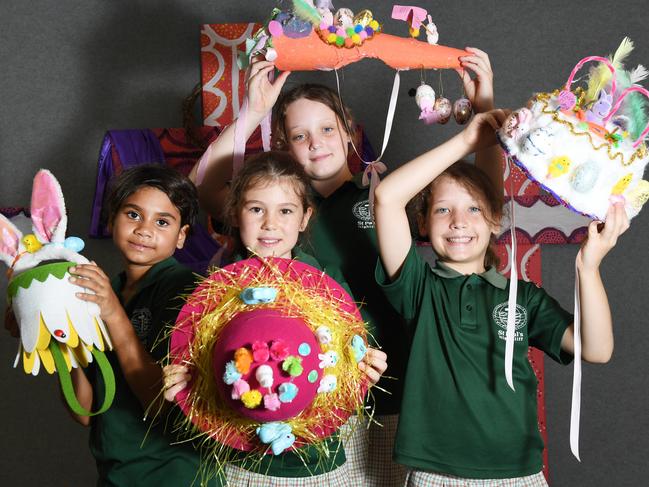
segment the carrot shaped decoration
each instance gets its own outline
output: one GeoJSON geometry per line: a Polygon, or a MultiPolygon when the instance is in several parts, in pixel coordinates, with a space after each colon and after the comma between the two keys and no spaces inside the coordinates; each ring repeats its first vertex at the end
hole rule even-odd
{"type": "Polygon", "coordinates": [[[340,48],[324,42],[313,30],[307,37],[295,39],[282,35],[272,37],[273,47],[278,55],[275,61],[276,67],[283,71],[300,71],[337,69],[366,58],[374,58],[379,59],[392,68],[400,70],[417,69],[454,69],[460,67],[459,57],[469,55],[466,51],[460,49],[430,44],[410,38],[404,38],[382,33],[358,46],[340,48]]]}

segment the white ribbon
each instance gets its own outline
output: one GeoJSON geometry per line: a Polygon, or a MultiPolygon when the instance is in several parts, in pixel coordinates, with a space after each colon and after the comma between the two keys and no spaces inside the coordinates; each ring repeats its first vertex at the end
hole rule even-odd
{"type": "MultiPolygon", "coordinates": [[[[515,229],[514,195],[513,182],[510,177],[510,225],[511,243],[510,266],[510,284],[508,300],[507,325],[506,330],[505,359],[505,374],[506,380],[510,388],[515,391],[513,380],[513,358],[515,341],[516,321],[516,302],[518,282],[518,268],[516,256],[517,250],[516,234],[515,229]]],[[[509,172],[511,174],[510,166],[511,162],[508,155],[506,159],[509,172]]]]}
{"type": "MultiPolygon", "coordinates": [[[[370,190],[369,198],[370,202],[370,213],[373,217],[373,210],[374,192],[379,180],[379,174],[383,172],[387,169],[385,165],[381,160],[389,140],[394,117],[400,84],[400,73],[398,69],[395,74],[386,120],[382,148],[379,156],[374,161],[365,161],[359,152],[353,140],[351,142],[352,148],[361,161],[367,166],[364,171],[363,183],[366,187],[369,182],[370,190]],[[368,171],[370,176],[368,182],[368,171]]],[[[337,88],[341,109],[344,113],[344,106],[340,92],[340,85],[338,71],[335,69],[337,88]]],[[[348,134],[351,132],[346,119],[344,121],[348,134]]]]}
{"type": "Polygon", "coordinates": [[[580,407],[581,391],[581,378],[582,374],[581,359],[581,350],[580,311],[579,271],[577,264],[578,256],[575,262],[575,277],[574,300],[574,319],[573,323],[574,331],[574,363],[570,427],[570,447],[574,456],[580,461],[579,450],[580,407]]]}

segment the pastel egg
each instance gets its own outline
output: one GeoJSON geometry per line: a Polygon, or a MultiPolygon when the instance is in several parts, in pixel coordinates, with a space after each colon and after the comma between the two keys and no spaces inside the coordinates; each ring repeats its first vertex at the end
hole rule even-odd
{"type": "Polygon", "coordinates": [[[576,192],[585,193],[591,190],[595,185],[600,173],[600,168],[595,162],[591,161],[580,165],[575,169],[570,177],[570,185],[576,192]]]}

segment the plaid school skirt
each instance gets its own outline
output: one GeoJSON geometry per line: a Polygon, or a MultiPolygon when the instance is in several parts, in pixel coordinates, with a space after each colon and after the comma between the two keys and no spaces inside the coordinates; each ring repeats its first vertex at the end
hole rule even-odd
{"type": "Polygon", "coordinates": [[[458,477],[430,472],[418,471],[413,470],[408,472],[406,487],[549,487],[542,472],[529,476],[515,478],[499,479],[471,479],[458,477]]]}
{"type": "Polygon", "coordinates": [[[368,429],[368,421],[359,421],[357,417],[351,417],[347,425],[343,426],[341,433],[347,461],[349,476],[349,485],[355,487],[404,487],[406,479],[406,468],[394,462],[392,458],[394,443],[398,420],[398,415],[375,416],[376,423],[370,423],[368,429]],[[353,428],[353,433],[349,434],[349,428],[353,428]]]}
{"type": "Polygon", "coordinates": [[[307,477],[291,478],[293,477],[275,477],[251,472],[228,464],[225,468],[225,474],[228,487],[357,487],[350,483],[347,466],[346,463],[330,472],[324,474],[307,477]]]}

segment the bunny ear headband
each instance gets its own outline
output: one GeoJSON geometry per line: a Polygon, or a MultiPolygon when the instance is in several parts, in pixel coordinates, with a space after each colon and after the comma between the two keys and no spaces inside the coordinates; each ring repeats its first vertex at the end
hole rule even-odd
{"type": "MultiPolygon", "coordinates": [[[[623,202],[628,218],[635,217],[649,197],[649,182],[642,178],[649,156],[645,140],[649,130],[646,108],[649,91],[635,83],[646,78],[649,73],[641,64],[632,71],[624,70],[623,61],[633,49],[633,42],[626,37],[614,55],[609,58],[591,56],[584,58],[577,63],[564,86],[550,93],[539,93],[530,99],[527,106],[512,113],[497,134],[507,157],[508,164],[512,161],[524,171],[530,179],[538,183],[562,204],[571,210],[604,222],[610,203],[623,202]],[[599,63],[591,68],[586,79],[586,87],[572,87],[577,73],[585,64],[593,62],[599,63]]],[[[579,459],[579,431],[581,376],[581,352],[578,279],[576,277],[574,319],[575,351],[570,439],[571,451],[579,459]]],[[[513,350],[514,313],[509,311],[506,350],[513,350]]],[[[510,289],[509,310],[515,309],[515,266],[512,266],[512,285],[510,289]]],[[[505,371],[511,386],[511,356],[506,353],[505,371]]],[[[516,239],[512,238],[511,260],[515,263],[516,239]]],[[[513,197],[511,198],[512,232],[514,236],[513,197]]]]}
{"type": "Polygon", "coordinates": [[[108,409],[114,396],[115,387],[113,371],[103,352],[112,348],[109,336],[100,316],[100,310],[96,304],[83,301],[76,297],[76,293],[90,291],[69,282],[70,275],[68,269],[76,264],[88,263],[87,259],[78,253],[83,249],[83,241],[76,237],[65,238],[67,219],[64,201],[59,183],[48,170],[39,170],[34,179],[31,204],[33,234],[25,235],[9,220],[0,214],[0,258],[8,267],[8,301],[14,312],[20,331],[20,343],[14,366],[22,359],[24,372],[37,376],[42,366],[49,373],[58,372],[63,394],[73,412],[82,415],[98,414],[108,409]],[[106,396],[98,411],[92,413],[84,409],[75,397],[71,382],[70,371],[72,367],[84,367],[95,359],[106,382],[106,396]]]}
{"type": "Polygon", "coordinates": [[[170,360],[176,364],[190,364],[192,379],[188,386],[177,394],[176,399],[185,416],[177,427],[195,439],[202,438],[202,450],[208,453],[206,461],[225,462],[232,451],[229,447],[250,452],[251,462],[268,453],[277,454],[311,444],[323,454],[323,461],[328,453],[322,441],[337,430],[352,413],[364,415],[363,398],[367,388],[366,379],[357,366],[366,353],[366,331],[358,310],[350,296],[332,279],[313,267],[294,260],[273,258],[251,258],[220,269],[204,280],[188,298],[178,317],[170,339],[170,360]]]}

